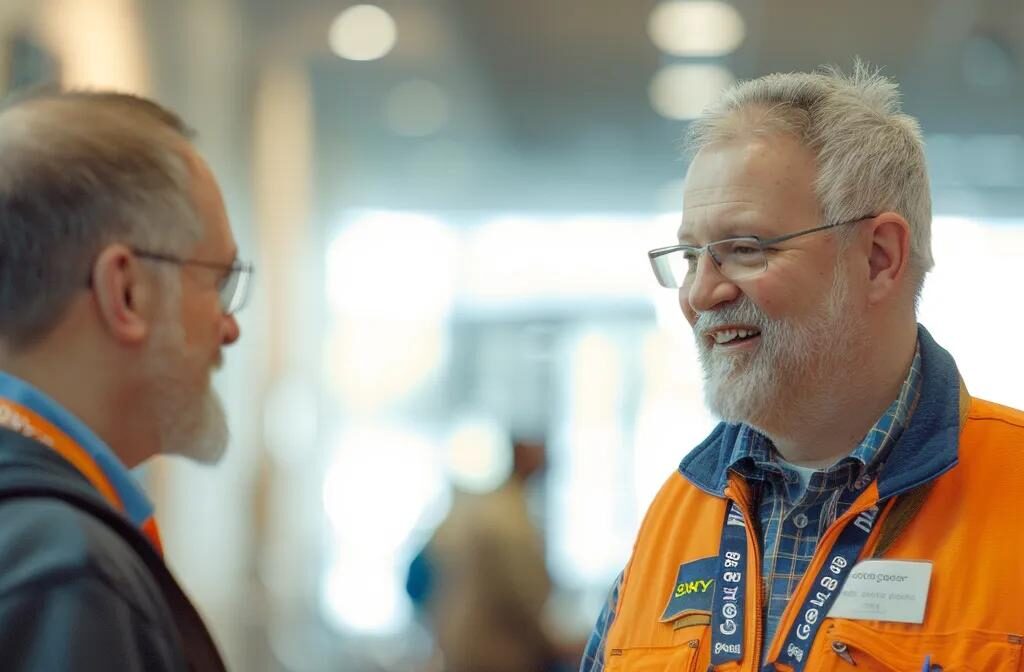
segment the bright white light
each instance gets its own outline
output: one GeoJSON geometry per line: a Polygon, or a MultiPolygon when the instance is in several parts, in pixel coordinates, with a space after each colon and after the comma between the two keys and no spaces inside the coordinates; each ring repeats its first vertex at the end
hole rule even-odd
{"type": "Polygon", "coordinates": [[[703,403],[701,382],[702,376],[695,343],[688,325],[680,318],[676,329],[652,329],[643,340],[643,383],[634,430],[633,470],[635,502],[639,511],[645,511],[658,490],[683,457],[707,435],[715,425],[715,421],[703,403]]]}
{"type": "Polygon", "coordinates": [[[385,114],[390,128],[399,135],[411,137],[425,137],[438,132],[449,120],[449,100],[443,91],[434,83],[424,80],[412,80],[397,85],[389,93],[385,102],[385,114]]]}
{"type": "Polygon", "coordinates": [[[448,441],[448,468],[452,483],[461,489],[471,492],[488,492],[495,489],[508,479],[512,468],[511,444],[507,432],[493,422],[483,419],[468,419],[461,422],[452,432],[448,441]]]}
{"type": "Polygon", "coordinates": [[[562,580],[575,585],[607,581],[622,568],[635,528],[631,525],[619,525],[622,520],[630,520],[632,512],[622,510],[622,489],[626,487],[622,456],[629,446],[622,431],[622,396],[626,381],[621,347],[607,331],[595,328],[580,332],[565,363],[568,367],[565,390],[568,414],[565,420],[565,442],[568,449],[561,459],[561,468],[552,473],[550,533],[553,569],[562,580]],[[594,492],[603,492],[608,496],[595,497],[594,492]]]}
{"type": "Polygon", "coordinates": [[[352,543],[356,546],[346,551],[346,555],[358,554],[385,557],[403,544],[427,506],[440,496],[445,484],[445,477],[440,467],[441,447],[427,437],[415,432],[380,427],[348,431],[338,439],[331,463],[324,478],[323,501],[325,511],[339,540],[352,543]]]}
{"type": "Polygon", "coordinates": [[[356,318],[373,317],[396,317],[409,321],[442,319],[448,314],[454,297],[458,238],[451,228],[433,217],[416,213],[394,212],[367,212],[345,227],[329,246],[327,253],[327,294],[329,306],[341,316],[356,318]]]}
{"type": "Polygon", "coordinates": [[[537,304],[596,298],[627,299],[644,296],[654,282],[646,256],[647,244],[655,248],[662,239],[652,235],[654,224],[649,217],[609,215],[565,218],[502,217],[489,221],[468,233],[463,261],[462,299],[473,305],[537,304]]]}
{"type": "Polygon", "coordinates": [[[450,227],[433,218],[413,213],[369,212],[344,228],[327,249],[326,295],[335,318],[326,345],[328,381],[351,411],[378,411],[416,391],[441,366],[448,351],[447,319],[454,300],[459,238],[450,227]]]}
{"type": "Polygon", "coordinates": [[[713,57],[727,54],[735,50],[742,42],[745,36],[745,28],[743,18],[734,7],[723,2],[708,0],[674,0],[659,4],[651,13],[648,23],[648,32],[655,45],[665,52],[677,56],[713,57]]]}
{"type": "Polygon", "coordinates": [[[328,566],[322,581],[321,605],[330,623],[340,630],[383,635],[397,633],[408,623],[410,607],[403,589],[410,537],[426,517],[434,525],[440,518],[438,509],[447,504],[447,485],[440,464],[441,446],[418,432],[379,427],[350,430],[338,438],[323,484],[323,504],[330,528],[328,566]]]}
{"type": "Polygon", "coordinates": [[[349,60],[364,61],[376,60],[388,54],[393,48],[397,39],[397,30],[394,20],[386,11],[374,5],[363,4],[350,7],[339,14],[333,22],[329,31],[329,43],[333,51],[338,55],[349,60]]]}
{"type": "Polygon", "coordinates": [[[408,621],[410,614],[410,607],[396,579],[394,567],[378,562],[352,563],[338,563],[330,569],[324,578],[321,596],[321,606],[329,624],[339,631],[368,635],[384,635],[399,632],[401,624],[408,621]]]}
{"type": "Polygon", "coordinates": [[[649,89],[649,93],[652,105],[659,114],[670,119],[685,120],[696,118],[709,105],[714,102],[724,89],[733,84],[735,80],[730,70],[722,66],[710,64],[678,64],[664,67],[654,76],[649,89]]]}
{"type": "Polygon", "coordinates": [[[1014,355],[1004,347],[993,346],[989,333],[1014,334],[1024,332],[1024,312],[1018,309],[1019,301],[1014,290],[1019,286],[1019,261],[1024,255],[1024,222],[995,222],[936,216],[932,226],[935,267],[926,280],[918,319],[954,357],[968,389],[972,395],[1016,408],[1024,408],[1024,391],[1017,377],[1006,373],[1020,371],[1014,355]]]}

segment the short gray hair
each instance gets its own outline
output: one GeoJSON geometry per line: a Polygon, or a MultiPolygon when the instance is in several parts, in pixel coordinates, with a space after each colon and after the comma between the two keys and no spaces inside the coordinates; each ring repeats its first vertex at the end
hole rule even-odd
{"type": "Polygon", "coordinates": [[[901,111],[898,84],[858,59],[850,76],[833,67],[825,67],[811,73],[778,73],[747,81],[730,88],[690,126],[687,147],[694,153],[709,144],[747,135],[792,134],[816,155],[818,174],[815,188],[825,223],[835,224],[886,211],[899,212],[910,224],[910,268],[915,300],[919,298],[926,274],[934,265],[931,249],[931,201],[922,134],[917,120],[901,111]]]}
{"type": "Polygon", "coordinates": [[[59,322],[75,293],[85,288],[96,257],[104,247],[115,242],[175,254],[201,238],[203,229],[193,198],[193,175],[186,149],[191,133],[174,114],[151,101],[126,94],[103,92],[43,92],[9,103],[0,110],[0,341],[11,350],[21,349],[44,337],[59,322]]]}

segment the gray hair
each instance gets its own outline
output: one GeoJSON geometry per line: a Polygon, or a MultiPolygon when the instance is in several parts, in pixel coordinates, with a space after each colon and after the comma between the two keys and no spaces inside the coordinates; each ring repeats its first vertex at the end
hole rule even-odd
{"type": "MultiPolygon", "coordinates": [[[[0,109],[0,341],[11,350],[24,348],[46,335],[59,322],[75,293],[86,288],[93,263],[104,247],[115,242],[166,253],[181,253],[201,238],[204,229],[193,199],[193,176],[186,141],[192,135],[176,115],[148,100],[125,94],[102,92],[45,92],[12,102],[0,109]]],[[[169,276],[165,269],[160,277],[164,283],[169,276]]]]}
{"type": "Polygon", "coordinates": [[[898,85],[858,59],[850,76],[831,66],[812,73],[779,73],[744,82],[729,89],[690,126],[687,147],[694,153],[709,144],[747,135],[792,134],[816,155],[818,174],[815,188],[825,223],[835,224],[886,211],[899,212],[910,224],[910,269],[916,303],[927,273],[934,265],[931,249],[931,202],[922,135],[917,120],[901,111],[898,85]]]}

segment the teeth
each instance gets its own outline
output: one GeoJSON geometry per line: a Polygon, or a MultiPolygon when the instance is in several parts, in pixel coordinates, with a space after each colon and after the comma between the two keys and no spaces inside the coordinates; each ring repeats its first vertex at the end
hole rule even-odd
{"type": "Polygon", "coordinates": [[[736,339],[738,334],[737,330],[722,330],[714,334],[714,337],[717,344],[724,344],[736,339]]]}
{"type": "Polygon", "coordinates": [[[726,344],[738,338],[745,338],[757,335],[761,332],[756,330],[738,329],[728,329],[715,332],[713,335],[716,344],[726,344]]]}

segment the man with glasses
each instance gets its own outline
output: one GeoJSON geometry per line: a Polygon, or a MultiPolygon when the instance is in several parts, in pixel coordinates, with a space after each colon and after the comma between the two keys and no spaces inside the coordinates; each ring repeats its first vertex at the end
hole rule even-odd
{"type": "Polygon", "coordinates": [[[189,142],[190,133],[174,114],[147,100],[122,94],[69,92],[35,95],[0,108],[0,659],[9,670],[222,670],[221,658],[202,621],[165,566],[152,506],[128,470],[155,455],[175,453],[212,464],[222,456],[228,441],[227,423],[211,382],[224,348],[240,338],[234,313],[244,305],[252,268],[239,260],[220,192],[211,171],[189,142]]]}
{"type": "Polygon", "coordinates": [[[633,553],[602,611],[582,664],[583,671],[728,670],[827,670],[1012,669],[1023,654],[1024,580],[1018,551],[1024,547],[1024,528],[1012,517],[1024,486],[1024,413],[970,397],[953,360],[916,321],[916,307],[932,258],[930,250],[930,197],[921,135],[915,120],[900,111],[896,84],[858,63],[852,76],[833,70],[765,76],[730,89],[690,127],[693,160],[687,174],[678,243],[648,253],[659,284],[678,291],[680,306],[694,333],[705,380],[706,403],[723,422],[688,454],[657,495],[640,529],[633,553]]]}

